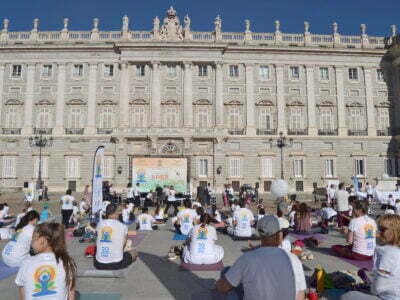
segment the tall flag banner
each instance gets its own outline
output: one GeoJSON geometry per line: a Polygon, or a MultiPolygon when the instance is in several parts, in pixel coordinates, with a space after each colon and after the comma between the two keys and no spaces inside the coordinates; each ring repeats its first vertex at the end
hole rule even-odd
{"type": "Polygon", "coordinates": [[[101,210],[103,199],[102,180],[103,182],[103,168],[104,146],[99,146],[96,151],[94,156],[93,165],[92,191],[92,201],[91,208],[92,216],[101,210]]]}

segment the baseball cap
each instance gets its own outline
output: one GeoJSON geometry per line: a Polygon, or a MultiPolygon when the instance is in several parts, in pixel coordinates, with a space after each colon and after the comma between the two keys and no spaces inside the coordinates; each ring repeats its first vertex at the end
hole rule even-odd
{"type": "Polygon", "coordinates": [[[281,230],[278,218],[272,215],[267,215],[257,222],[257,229],[260,235],[266,237],[271,236],[275,234],[281,230]]]}

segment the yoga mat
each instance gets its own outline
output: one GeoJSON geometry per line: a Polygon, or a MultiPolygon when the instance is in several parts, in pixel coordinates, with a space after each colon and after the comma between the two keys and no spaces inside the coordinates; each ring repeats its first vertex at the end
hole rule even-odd
{"type": "Polygon", "coordinates": [[[260,240],[260,237],[256,235],[252,235],[251,237],[240,237],[232,235],[233,236],[231,236],[234,241],[240,241],[255,240],[260,240]]]}
{"type": "Polygon", "coordinates": [[[1,259],[0,262],[0,280],[2,280],[11,276],[17,273],[19,269],[18,267],[9,267],[6,265],[4,263],[1,259]]]}
{"type": "Polygon", "coordinates": [[[136,231],[128,231],[128,236],[134,236],[138,233],[136,231]]]}
{"type": "Polygon", "coordinates": [[[80,270],[79,268],[77,271],[77,277],[83,277],[104,278],[126,278],[129,272],[133,267],[136,263],[136,259],[132,264],[127,267],[127,268],[119,270],[98,270],[93,267],[93,269],[80,270]]]}
{"type": "Polygon", "coordinates": [[[87,293],[88,294],[80,294],[79,298],[77,299],[82,300],[118,300],[122,299],[122,295],[120,294],[94,294],[96,293],[91,294],[87,293]]]}
{"type": "Polygon", "coordinates": [[[175,233],[173,237],[173,240],[184,241],[186,240],[188,236],[187,235],[183,235],[175,233]]]}
{"type": "Polygon", "coordinates": [[[349,258],[338,257],[338,258],[355,266],[359,268],[360,269],[364,268],[368,270],[368,271],[372,271],[373,265],[373,259],[367,261],[363,261],[348,259],[349,258]]]}
{"type": "Polygon", "coordinates": [[[288,234],[293,237],[297,240],[302,240],[306,238],[310,238],[312,237],[318,240],[328,240],[328,237],[323,235],[317,234],[302,234],[292,233],[292,232],[288,234]]]}
{"type": "Polygon", "coordinates": [[[215,223],[211,225],[214,226],[216,228],[222,228],[226,227],[225,223],[223,222],[219,222],[221,223],[215,223]]]}
{"type": "Polygon", "coordinates": [[[186,263],[182,261],[181,265],[180,266],[182,269],[190,271],[221,271],[224,267],[223,262],[221,261],[215,264],[192,264],[186,263]]]}
{"type": "Polygon", "coordinates": [[[142,233],[137,233],[136,235],[132,236],[128,236],[128,239],[132,240],[132,246],[136,247],[137,246],[143,241],[146,236],[146,234],[142,233]]]}
{"type": "Polygon", "coordinates": [[[65,233],[65,237],[67,241],[73,240],[74,239],[73,232],[71,231],[66,231],[65,233]]]}

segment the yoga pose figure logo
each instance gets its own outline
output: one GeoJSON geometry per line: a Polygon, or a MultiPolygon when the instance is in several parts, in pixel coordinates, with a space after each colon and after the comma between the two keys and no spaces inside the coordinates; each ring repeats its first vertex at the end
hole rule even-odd
{"type": "Polygon", "coordinates": [[[55,290],[56,289],[55,282],[56,276],[56,272],[54,267],[49,265],[44,265],[37,268],[34,274],[34,282],[35,288],[32,295],[34,297],[40,297],[44,296],[53,295],[57,293],[55,290]]]}

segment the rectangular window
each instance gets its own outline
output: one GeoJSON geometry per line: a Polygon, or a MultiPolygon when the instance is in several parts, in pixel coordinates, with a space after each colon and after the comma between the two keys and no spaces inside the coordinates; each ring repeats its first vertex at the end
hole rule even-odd
{"type": "Polygon", "coordinates": [[[47,78],[52,77],[52,68],[53,66],[49,64],[46,64],[42,66],[42,71],[41,75],[42,77],[46,77],[47,78]]]}
{"type": "Polygon", "coordinates": [[[239,66],[237,65],[230,65],[229,68],[229,76],[234,78],[238,78],[239,76],[239,66]]]}
{"type": "Polygon", "coordinates": [[[271,190],[272,181],[264,181],[264,191],[266,192],[270,192],[271,190]]]}
{"type": "Polygon", "coordinates": [[[395,177],[397,176],[396,167],[396,159],[394,158],[388,158],[384,159],[384,174],[389,176],[391,177],[395,177]]]}
{"type": "Polygon", "coordinates": [[[318,70],[320,70],[320,80],[329,80],[329,69],[326,67],[322,67],[318,70]]]}
{"type": "Polygon", "coordinates": [[[198,68],[198,76],[201,77],[206,77],[208,76],[208,72],[207,65],[199,65],[198,68]]]}
{"type": "Polygon", "coordinates": [[[198,117],[197,127],[200,128],[209,128],[209,111],[208,107],[200,106],[198,109],[197,117],[198,117]]]}
{"type": "Polygon", "coordinates": [[[208,177],[208,159],[206,158],[199,158],[199,170],[198,176],[204,178],[208,177]]]}
{"type": "Polygon", "coordinates": [[[266,129],[268,130],[273,129],[273,118],[272,109],[269,107],[265,108],[260,108],[259,113],[259,128],[262,129],[266,129]]]}
{"type": "Polygon", "coordinates": [[[105,64],[104,67],[104,77],[113,77],[114,75],[114,65],[112,64],[105,64]]]}
{"type": "Polygon", "coordinates": [[[390,126],[390,120],[389,109],[385,108],[381,108],[383,109],[379,109],[378,118],[378,123],[379,129],[384,130],[388,129],[390,126]]]}
{"type": "Polygon", "coordinates": [[[103,128],[108,129],[113,128],[113,108],[111,107],[103,107],[101,113],[100,124],[100,128],[103,128]]]}
{"type": "Polygon", "coordinates": [[[133,110],[132,125],[133,128],[142,128],[147,126],[146,121],[146,114],[145,107],[143,106],[134,106],[132,110],[133,110]]]}
{"type": "Polygon", "coordinates": [[[70,121],[69,128],[73,129],[77,129],[82,128],[81,125],[81,112],[82,114],[81,108],[76,107],[72,107],[70,111],[70,121]]]}
{"type": "Polygon", "coordinates": [[[229,114],[228,127],[231,129],[240,129],[241,124],[240,115],[240,108],[238,107],[233,106],[229,108],[229,114]]]}
{"type": "Polygon", "coordinates": [[[358,80],[358,69],[356,68],[349,68],[348,71],[349,80],[358,80]]]}
{"type": "Polygon", "coordinates": [[[165,111],[165,127],[170,128],[174,128],[178,126],[177,117],[177,108],[175,107],[167,107],[165,111]]]}
{"type": "Polygon", "coordinates": [[[335,159],[326,159],[324,163],[325,175],[326,178],[331,178],[335,177],[334,160],[335,159]]]}
{"type": "Polygon", "coordinates": [[[12,64],[11,77],[16,78],[20,78],[22,74],[22,65],[13,65],[12,64]]]}
{"type": "Polygon", "coordinates": [[[333,121],[332,110],[328,109],[323,109],[320,111],[320,115],[321,129],[324,130],[333,130],[333,121]]]}
{"type": "Polygon", "coordinates": [[[264,178],[271,178],[273,177],[272,170],[272,158],[270,157],[263,157],[261,160],[261,177],[264,178]]]}
{"type": "Polygon", "coordinates": [[[270,77],[270,71],[268,66],[260,66],[259,69],[259,77],[262,79],[269,79],[270,77]]]}
{"type": "Polygon", "coordinates": [[[303,109],[301,108],[293,108],[291,109],[290,120],[290,129],[295,130],[299,130],[303,129],[303,116],[302,118],[303,113],[303,109]]]}
{"type": "Polygon", "coordinates": [[[16,163],[17,157],[13,156],[3,156],[2,163],[2,177],[5,178],[16,178],[16,163]]]}
{"type": "Polygon", "coordinates": [[[37,122],[37,128],[51,128],[50,113],[50,108],[46,107],[41,107],[40,109],[39,107],[39,112],[37,122]]]}
{"type": "Polygon", "coordinates": [[[230,160],[230,177],[235,178],[239,178],[241,175],[241,158],[239,157],[231,157],[230,160]]]}
{"type": "Polygon", "coordinates": [[[167,65],[167,76],[170,77],[175,77],[177,76],[177,72],[176,67],[175,65],[167,65]]]}
{"type": "MultiPolygon", "coordinates": [[[[41,177],[44,178],[48,178],[48,163],[49,157],[45,156],[42,156],[41,161],[41,177]]],[[[34,172],[33,176],[34,178],[38,178],[39,170],[39,164],[40,158],[39,156],[35,156],[34,163],[34,172]]]]}
{"type": "Polygon", "coordinates": [[[361,109],[351,109],[350,112],[350,126],[349,126],[351,130],[363,130],[363,122],[361,109]]]}
{"type": "Polygon", "coordinates": [[[5,120],[5,128],[14,129],[19,128],[19,118],[20,120],[19,112],[19,108],[16,106],[11,106],[7,108],[7,112],[5,120]]]}
{"type": "Polygon", "coordinates": [[[364,177],[365,175],[365,163],[364,159],[355,159],[355,176],[360,177],[364,177]]]}
{"type": "Polygon", "coordinates": [[[300,72],[299,67],[295,66],[291,66],[289,71],[290,71],[289,75],[290,79],[294,80],[298,80],[300,77],[300,72]]]}
{"type": "Polygon", "coordinates": [[[136,73],[138,77],[144,77],[145,75],[145,65],[137,65],[136,68],[136,73]]]}
{"type": "Polygon", "coordinates": [[[382,69],[377,69],[377,80],[379,81],[383,81],[384,79],[384,73],[382,69]]]}
{"type": "Polygon", "coordinates": [[[112,156],[104,156],[103,159],[103,173],[105,178],[111,178],[115,177],[113,175],[114,157],[112,156]]]}
{"type": "Polygon", "coordinates": [[[294,159],[293,163],[293,167],[294,177],[298,178],[302,178],[304,174],[304,160],[302,159],[294,159]]]}
{"type": "Polygon", "coordinates": [[[72,68],[72,76],[76,78],[82,77],[83,76],[83,72],[84,68],[83,64],[74,64],[72,68]]]}
{"type": "Polygon", "coordinates": [[[80,167],[79,169],[80,163],[80,157],[76,156],[72,156],[70,157],[66,157],[66,178],[79,178],[80,176],[80,167]]]}

